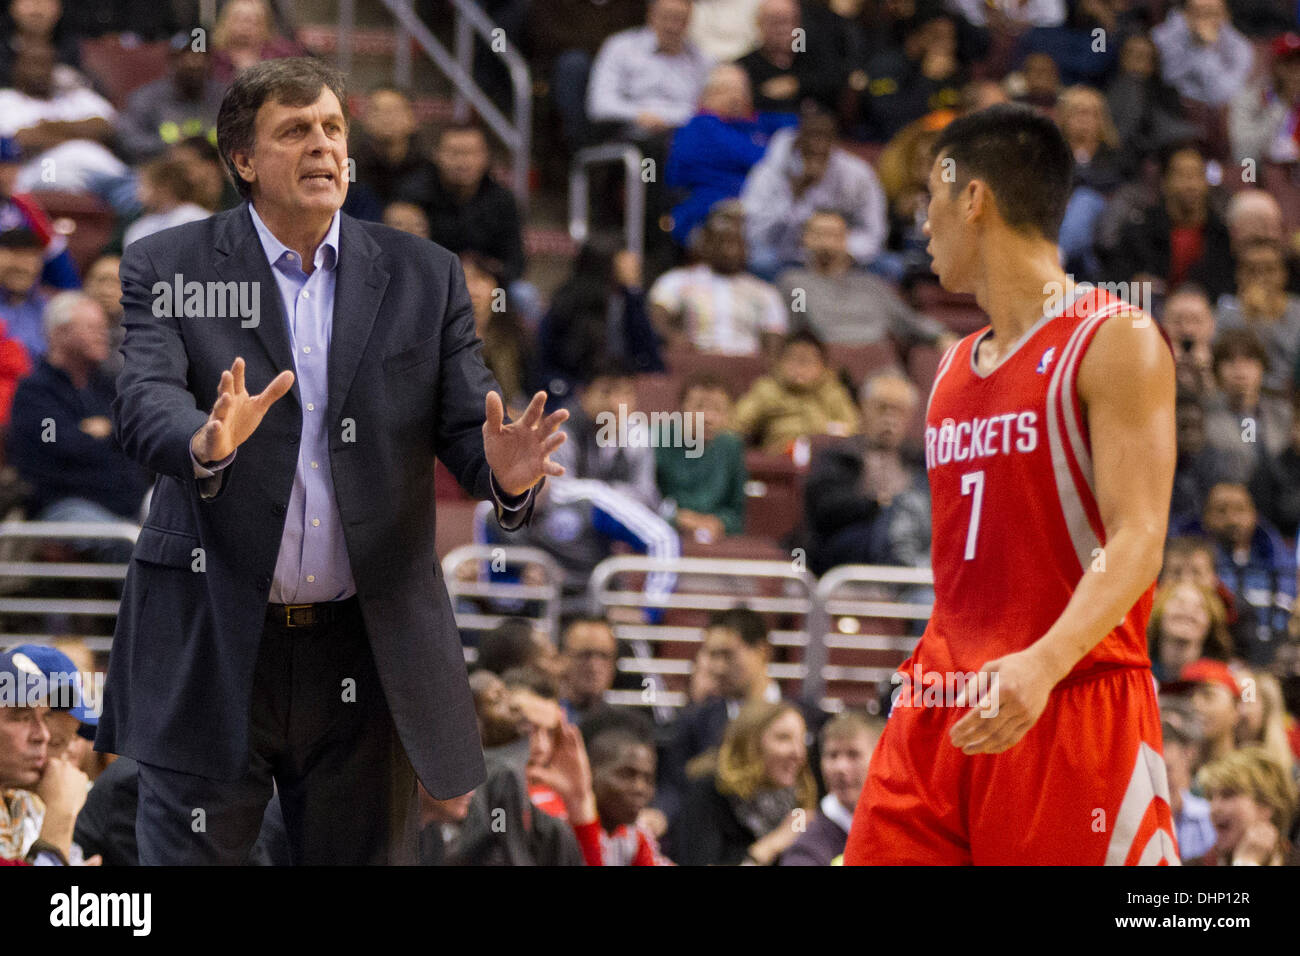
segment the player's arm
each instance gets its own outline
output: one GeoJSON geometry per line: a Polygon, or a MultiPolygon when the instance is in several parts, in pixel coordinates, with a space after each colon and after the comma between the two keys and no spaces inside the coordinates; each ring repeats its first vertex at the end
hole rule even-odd
{"type": "Polygon", "coordinates": [[[1086,413],[1091,442],[1095,490],[1106,539],[1104,559],[1088,566],[1064,611],[1043,636],[1028,649],[985,663],[983,670],[997,672],[996,701],[984,701],[953,726],[952,743],[969,753],[998,753],[1016,744],[1040,716],[1052,688],[1122,620],[1160,571],[1176,457],[1174,413],[1175,367],[1168,347],[1150,318],[1128,314],[1109,318],[1098,331],[1080,366],[1076,388],[1086,413]]]}

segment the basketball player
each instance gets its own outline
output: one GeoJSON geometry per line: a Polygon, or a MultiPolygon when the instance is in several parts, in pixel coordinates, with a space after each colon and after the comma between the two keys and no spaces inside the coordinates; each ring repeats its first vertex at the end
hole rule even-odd
{"type": "Polygon", "coordinates": [[[1157,706],[1144,633],[1160,566],[1175,462],[1174,364],[1168,343],[1150,317],[1108,293],[1070,286],[1055,243],[1071,184],[1072,154],[1053,122],[1026,108],[1002,104],[959,118],[945,129],[936,145],[926,228],[938,280],[948,291],[971,292],[990,318],[990,326],[952,346],[941,360],[927,410],[925,448],[932,498],[935,607],[916,651],[896,675],[895,705],[870,766],[845,852],[848,864],[1177,864],[1157,706]]]}

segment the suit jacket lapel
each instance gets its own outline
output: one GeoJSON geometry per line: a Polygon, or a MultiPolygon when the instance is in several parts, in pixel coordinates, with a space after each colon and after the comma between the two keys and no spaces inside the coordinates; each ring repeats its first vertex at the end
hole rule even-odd
{"type": "MultiPolygon", "coordinates": [[[[289,333],[278,288],[246,204],[224,216],[215,244],[214,269],[224,281],[248,282],[251,277],[259,286],[260,308],[258,325],[248,330],[238,329],[242,335],[250,331],[269,357],[276,372],[296,369],[289,333]]],[[[301,397],[296,376],[291,391],[292,400],[301,407],[301,397]]],[[[262,389],[267,383],[249,382],[249,392],[262,389]]]]}
{"type": "Polygon", "coordinates": [[[341,219],[332,334],[328,360],[329,408],[332,416],[339,413],[350,389],[377,315],[390,276],[380,263],[380,248],[354,219],[340,213],[341,219]]]}

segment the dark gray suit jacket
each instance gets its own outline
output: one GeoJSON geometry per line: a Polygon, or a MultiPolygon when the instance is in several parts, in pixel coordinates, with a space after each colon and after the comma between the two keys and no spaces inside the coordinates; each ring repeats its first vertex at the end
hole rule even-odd
{"type": "MultiPolygon", "coordinates": [[[[125,334],[113,429],[126,453],[158,474],[148,518],[137,540],[118,617],[96,747],[161,767],[221,779],[237,779],[248,768],[252,677],[299,452],[302,410],[298,386],[272,406],[258,429],[240,448],[214,497],[201,497],[188,446],[214,403],[221,374],[238,355],[246,360],[246,388],[255,395],[281,370],[295,368],[278,289],[246,205],[133,243],[121,261],[125,334]],[[178,274],[187,282],[257,282],[261,322],[245,329],[239,317],[156,317],[152,287],[178,274]]],[[[441,799],[464,793],[484,781],[485,770],[460,641],[435,551],[434,462],[438,456],[467,491],[479,498],[493,497],[481,433],[486,392],[500,389],[483,363],[461,265],[452,253],[428,241],[341,214],[333,333],[328,361],[331,474],[354,581],[385,695],[406,752],[429,793],[441,799]]],[[[531,517],[533,493],[522,511],[497,514],[508,529],[531,517]]]]}

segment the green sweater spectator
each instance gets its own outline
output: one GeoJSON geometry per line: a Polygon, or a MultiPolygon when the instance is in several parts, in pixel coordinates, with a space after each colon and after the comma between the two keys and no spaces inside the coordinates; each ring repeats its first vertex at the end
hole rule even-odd
{"type": "Polygon", "coordinates": [[[695,449],[680,447],[660,447],[656,449],[656,480],[664,500],[676,502],[676,512],[671,519],[683,534],[694,531],[697,540],[710,541],[718,538],[707,525],[712,522],[700,523],[698,517],[712,516],[721,522],[723,532],[727,535],[743,534],[744,526],[746,469],[744,462],[744,448],[741,439],[733,432],[721,432],[705,442],[699,457],[688,457],[695,449]],[[699,530],[705,531],[705,539],[699,538],[699,530]]]}

